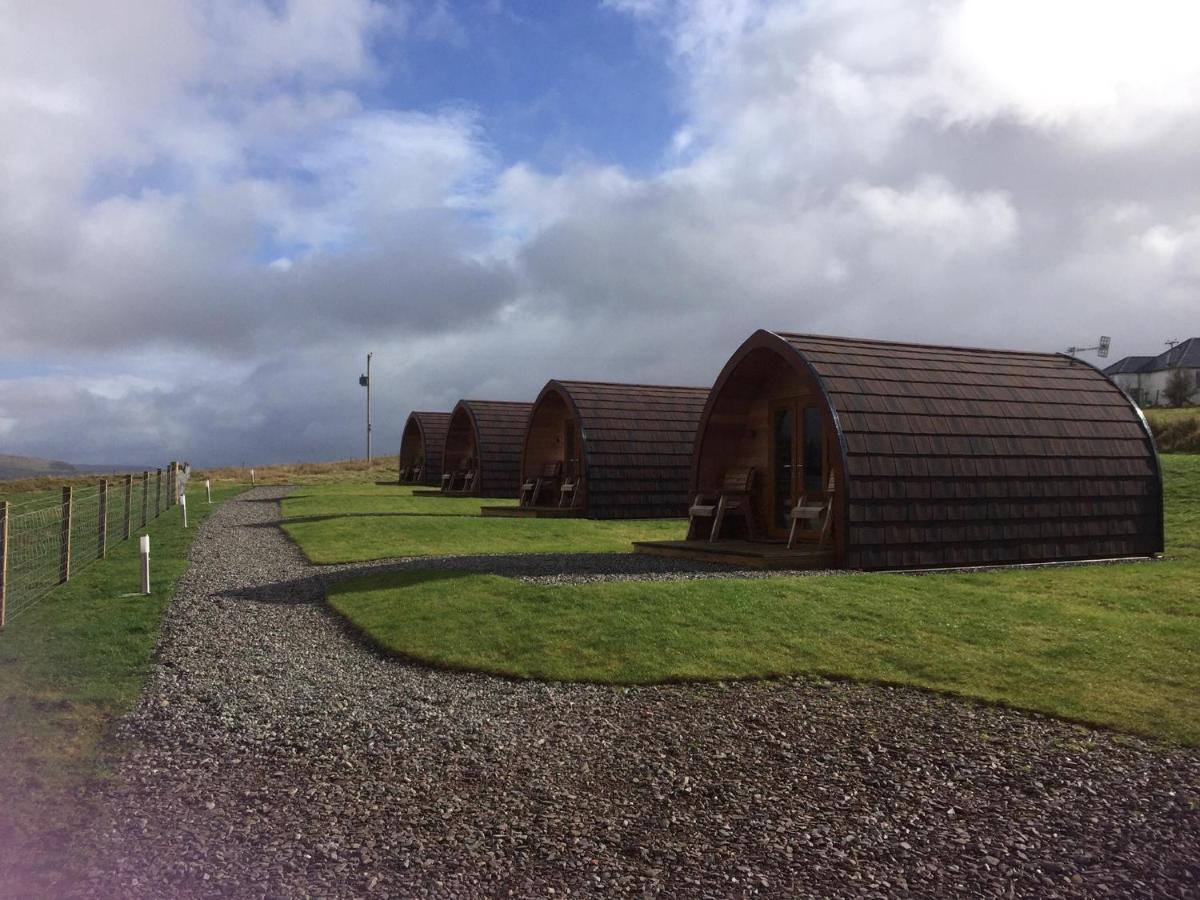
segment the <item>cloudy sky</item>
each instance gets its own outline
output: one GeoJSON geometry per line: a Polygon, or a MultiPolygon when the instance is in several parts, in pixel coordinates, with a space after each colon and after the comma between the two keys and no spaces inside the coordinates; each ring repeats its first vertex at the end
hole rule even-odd
{"type": "Polygon", "coordinates": [[[105,0],[0,0],[0,451],[91,463],[156,464],[177,457],[212,465],[362,456],[364,354],[373,350],[377,452],[393,452],[410,408],[448,409],[458,398],[530,399],[550,376],[708,385],[737,343],[757,328],[1054,350],[1112,335],[1114,357],[1161,352],[1164,340],[1200,334],[1200,7],[1175,0],[810,0],[396,0],[105,0]]]}

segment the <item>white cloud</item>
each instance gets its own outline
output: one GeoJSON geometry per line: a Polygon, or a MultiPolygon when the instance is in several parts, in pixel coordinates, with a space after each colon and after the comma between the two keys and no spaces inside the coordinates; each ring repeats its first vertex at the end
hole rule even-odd
{"type": "Polygon", "coordinates": [[[1188,46],[1197,14],[1184,4],[762,0],[607,0],[606,6],[669,42],[682,117],[659,170],[637,175],[606,159],[547,172],[524,160],[497,158],[480,111],[383,109],[369,102],[381,68],[372,46],[385,31],[455,40],[454,20],[368,2],[118,3],[99,19],[55,4],[21,3],[0,20],[0,312],[0,350],[8,359],[71,360],[57,375],[0,381],[0,429],[24,451],[87,461],[140,462],[176,454],[216,463],[321,457],[359,452],[361,354],[376,350],[380,443],[390,445],[411,407],[447,408],[462,395],[528,398],[550,376],[708,383],[737,342],[757,327],[1053,349],[1112,333],[1115,354],[1148,352],[1195,326],[1200,278],[1200,189],[1193,176],[1200,131],[1200,59],[1188,46]]]}
{"type": "Polygon", "coordinates": [[[1180,116],[1200,112],[1200,97],[1194,89],[1200,74],[1200,54],[1196,54],[1194,36],[1200,32],[1200,7],[1175,0],[1057,0],[1051,3],[1028,0],[966,0],[942,20],[942,63],[947,84],[957,84],[959,90],[943,89],[949,111],[972,118],[989,117],[1010,112],[1035,125],[1084,128],[1090,140],[1144,142],[1152,140],[1180,116]]]}

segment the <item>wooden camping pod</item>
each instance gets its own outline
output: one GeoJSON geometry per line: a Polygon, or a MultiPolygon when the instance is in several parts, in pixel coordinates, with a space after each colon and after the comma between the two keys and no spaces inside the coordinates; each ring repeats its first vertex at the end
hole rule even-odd
{"type": "Polygon", "coordinates": [[[402,435],[399,456],[400,473],[409,473],[409,477],[400,479],[410,484],[439,485],[441,477],[441,465],[447,428],[451,413],[440,412],[412,411],[408,417],[402,435]],[[411,473],[420,468],[420,478],[414,478],[411,473]]]}
{"type": "Polygon", "coordinates": [[[550,380],[534,403],[525,434],[521,466],[523,479],[534,479],[558,465],[559,481],[579,484],[574,496],[560,499],[556,490],[546,490],[531,503],[560,508],[568,501],[582,515],[597,519],[673,517],[686,515],[693,443],[699,419],[709,392],[706,388],[550,380]]]}
{"type": "Polygon", "coordinates": [[[1153,555],[1163,550],[1162,479],[1154,441],[1140,411],[1120,389],[1094,367],[1064,354],[986,350],[759,331],[743,343],[721,371],[703,411],[693,454],[692,490],[719,484],[723,472],[734,465],[753,465],[760,471],[753,509],[766,537],[783,537],[789,508],[801,494],[829,493],[836,565],[859,570],[1009,564],[1153,555]]]}
{"type": "MultiPolygon", "coordinates": [[[[458,402],[450,414],[441,464],[441,473],[456,476],[462,473],[473,473],[467,494],[495,498],[516,498],[519,486],[521,450],[527,421],[532,407],[531,403],[463,399],[458,402]]],[[[462,479],[457,476],[451,488],[462,485],[462,479]]]]}

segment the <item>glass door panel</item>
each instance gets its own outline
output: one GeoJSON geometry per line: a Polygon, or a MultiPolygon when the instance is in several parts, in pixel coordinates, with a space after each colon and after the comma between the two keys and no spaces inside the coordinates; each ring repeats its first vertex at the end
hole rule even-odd
{"type": "Polygon", "coordinates": [[[771,524],[776,531],[787,529],[789,525],[788,517],[793,501],[793,478],[795,455],[795,416],[793,404],[773,408],[772,415],[772,512],[771,524]]]}
{"type": "Polygon", "coordinates": [[[825,492],[827,486],[824,468],[824,439],[822,419],[818,408],[806,406],[803,410],[802,451],[803,492],[810,496],[825,492]]]}
{"type": "Polygon", "coordinates": [[[571,419],[567,419],[564,424],[564,436],[563,469],[564,475],[573,477],[578,474],[576,431],[575,422],[571,419]]]}

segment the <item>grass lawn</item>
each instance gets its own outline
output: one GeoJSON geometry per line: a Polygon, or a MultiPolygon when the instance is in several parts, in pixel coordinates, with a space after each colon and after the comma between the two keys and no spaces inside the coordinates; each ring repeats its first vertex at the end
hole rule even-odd
{"type": "Polygon", "coordinates": [[[632,541],[679,538],[686,528],[682,520],[622,520],[482,518],[477,514],[482,505],[515,505],[515,500],[427,497],[413,496],[411,488],[388,485],[309,485],[283,502],[284,531],[297,543],[310,561],[319,564],[372,560],[399,556],[571,552],[629,552],[632,541]]]}
{"type": "Polygon", "coordinates": [[[143,532],[151,535],[151,596],[123,596],[140,590],[138,540],[110,541],[107,559],[91,564],[9,623],[0,636],[0,845],[26,838],[29,823],[62,822],[75,809],[74,790],[105,775],[114,750],[110,740],[112,723],[134,704],[149,668],[162,614],[176,582],[187,567],[187,552],[196,528],[221,501],[238,492],[233,486],[214,491],[214,505],[206,505],[202,483],[188,489],[189,530],[182,530],[179,506],[167,510],[143,532]]]}
{"type": "Polygon", "coordinates": [[[1144,410],[1160,452],[1165,453],[1200,453],[1200,407],[1168,408],[1156,408],[1144,410]]]}
{"type": "Polygon", "coordinates": [[[543,679],[634,683],[807,674],[889,682],[945,691],[1189,744],[1200,742],[1200,457],[1165,456],[1168,554],[1178,559],[1161,563],[923,576],[893,575],[599,584],[548,588],[493,576],[425,572],[377,575],[342,583],[330,592],[329,603],[385,649],[432,665],[543,679]]]}

